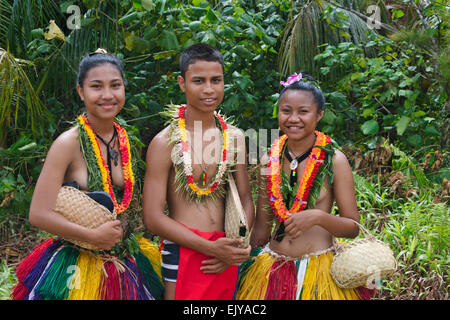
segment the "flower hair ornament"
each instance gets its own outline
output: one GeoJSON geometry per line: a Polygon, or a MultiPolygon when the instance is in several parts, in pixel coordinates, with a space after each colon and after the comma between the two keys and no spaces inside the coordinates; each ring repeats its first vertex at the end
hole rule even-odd
{"type": "MultiPolygon", "coordinates": [[[[280,84],[285,88],[296,82],[303,81],[309,82],[311,83],[318,88],[320,88],[316,80],[306,74],[307,75],[302,75],[302,73],[294,73],[285,80],[287,81],[280,81],[280,84]]],[[[272,118],[276,119],[278,116],[278,99],[275,103],[273,111],[272,118]]]]}
{"type": "MultiPolygon", "coordinates": [[[[287,81],[280,81],[280,84],[285,88],[291,84],[296,82],[302,80],[302,75],[303,74],[299,73],[300,74],[294,73],[285,80],[287,81]]],[[[275,103],[273,111],[272,118],[275,119],[278,117],[278,98],[277,101],[275,103]]]]}
{"type": "Polygon", "coordinates": [[[286,81],[282,81],[279,83],[285,87],[286,87],[293,83],[301,80],[302,79],[302,75],[300,72],[299,74],[295,73],[288,77],[286,81]]]}

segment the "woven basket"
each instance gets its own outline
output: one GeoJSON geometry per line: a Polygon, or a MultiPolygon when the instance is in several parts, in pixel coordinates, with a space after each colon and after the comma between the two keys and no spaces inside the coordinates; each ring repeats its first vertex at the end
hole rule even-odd
{"type": "Polygon", "coordinates": [[[226,237],[234,239],[237,238],[243,238],[243,243],[238,247],[243,248],[247,248],[249,244],[249,230],[246,215],[242,205],[234,179],[232,174],[229,171],[228,176],[228,182],[226,198],[225,203],[225,229],[226,237]]]}
{"type": "MultiPolygon", "coordinates": [[[[116,219],[115,211],[112,213],[105,207],[89,197],[81,191],[75,188],[67,186],[65,186],[60,189],[56,202],[55,211],[61,214],[70,221],[79,225],[92,229],[97,227],[102,224],[116,219]]],[[[95,246],[86,242],[70,239],[64,239],[81,247],[92,250],[100,250],[95,246]]]]}
{"type": "Polygon", "coordinates": [[[375,281],[389,278],[393,275],[397,267],[397,262],[391,249],[384,243],[373,236],[361,225],[355,222],[366,235],[365,238],[356,240],[344,245],[338,245],[335,243],[336,249],[336,253],[331,264],[330,273],[334,281],[340,288],[349,289],[368,285],[375,281]]]}

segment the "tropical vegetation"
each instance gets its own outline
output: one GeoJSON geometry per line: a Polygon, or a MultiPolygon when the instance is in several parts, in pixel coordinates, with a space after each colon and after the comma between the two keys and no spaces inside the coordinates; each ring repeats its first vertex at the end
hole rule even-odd
{"type": "MultiPolygon", "coordinates": [[[[146,146],[164,125],[159,113],[167,103],[183,103],[183,96],[177,85],[179,53],[195,42],[205,42],[218,47],[225,57],[225,98],[220,108],[242,129],[278,128],[272,113],[280,88],[279,82],[294,72],[306,72],[317,80],[326,97],[326,111],[319,127],[340,144],[352,165],[362,221],[377,237],[391,245],[400,266],[393,278],[378,284],[377,299],[447,299],[449,290],[449,178],[450,50],[449,7],[446,0],[223,0],[81,0],[0,0],[0,257],[0,299],[8,299],[8,293],[15,280],[13,271],[16,264],[44,234],[29,225],[27,217],[34,186],[51,143],[83,110],[75,89],[77,66],[84,54],[101,47],[118,55],[125,63],[128,84],[126,106],[120,115],[139,136],[144,159],[146,146]]],[[[249,170],[255,192],[255,168],[250,166],[249,170]]]]}

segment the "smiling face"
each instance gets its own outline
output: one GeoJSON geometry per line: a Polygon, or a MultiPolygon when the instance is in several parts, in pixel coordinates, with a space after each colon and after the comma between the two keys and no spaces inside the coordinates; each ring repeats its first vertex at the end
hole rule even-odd
{"type": "Polygon", "coordinates": [[[185,94],[188,107],[193,108],[201,112],[213,112],[220,103],[222,102],[224,94],[224,82],[222,65],[218,62],[212,61],[198,60],[189,65],[184,78],[181,76],[178,77],[178,82],[181,89],[185,94]]]}
{"type": "Polygon", "coordinates": [[[278,117],[280,129],[286,134],[287,134],[289,139],[298,141],[309,138],[313,134],[318,122],[319,122],[323,115],[323,111],[318,112],[318,106],[311,91],[295,90],[291,89],[286,91],[281,98],[279,102],[279,108],[278,117]]]}
{"type": "Polygon", "coordinates": [[[121,73],[117,68],[117,67],[109,63],[105,63],[89,69],[83,81],[83,86],[77,85],[77,90],[82,101],[84,102],[89,118],[112,119],[118,114],[123,107],[125,102],[125,88],[123,79],[121,73]]]}

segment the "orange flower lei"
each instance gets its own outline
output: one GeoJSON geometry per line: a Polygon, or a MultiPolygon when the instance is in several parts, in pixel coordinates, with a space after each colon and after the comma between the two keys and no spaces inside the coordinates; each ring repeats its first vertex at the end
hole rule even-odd
{"type": "MultiPolygon", "coordinates": [[[[292,213],[298,212],[304,210],[307,204],[308,197],[319,168],[323,163],[323,159],[325,158],[326,152],[317,147],[313,148],[311,153],[307,159],[306,166],[302,175],[292,207],[288,210],[286,207],[281,190],[281,175],[282,165],[280,160],[283,147],[287,139],[287,135],[283,135],[272,144],[271,148],[269,161],[267,165],[268,173],[267,180],[268,178],[267,190],[269,198],[269,202],[274,213],[280,222],[285,220],[290,217],[292,213]]],[[[315,146],[325,146],[331,142],[331,138],[319,131],[315,131],[316,137],[315,146]]]]}
{"type": "Polygon", "coordinates": [[[186,177],[189,188],[198,196],[208,196],[218,188],[227,169],[227,143],[228,145],[227,136],[227,125],[223,119],[216,112],[216,116],[221,125],[223,138],[222,155],[215,178],[206,189],[202,189],[194,182],[190,151],[185,121],[185,114],[186,106],[180,106],[178,113],[178,125],[180,136],[181,149],[183,155],[184,173],[186,177]]]}
{"type": "Polygon", "coordinates": [[[110,171],[102,155],[97,138],[86,116],[79,116],[78,120],[85,131],[90,141],[96,157],[98,167],[101,173],[102,182],[104,191],[110,195],[113,201],[116,213],[119,214],[125,211],[128,207],[131,201],[133,192],[134,180],[133,170],[132,170],[130,146],[128,136],[125,129],[115,122],[113,124],[117,132],[119,141],[119,146],[121,157],[125,188],[124,189],[124,194],[121,204],[117,203],[112,184],[111,185],[110,171]]]}

